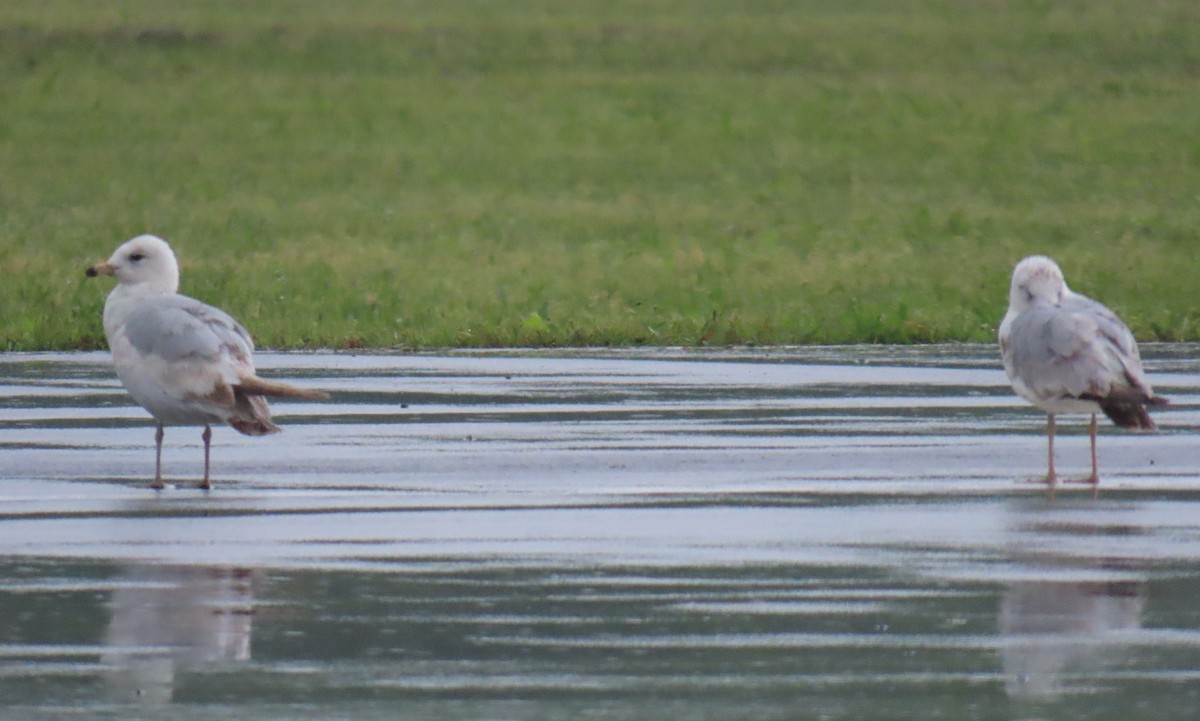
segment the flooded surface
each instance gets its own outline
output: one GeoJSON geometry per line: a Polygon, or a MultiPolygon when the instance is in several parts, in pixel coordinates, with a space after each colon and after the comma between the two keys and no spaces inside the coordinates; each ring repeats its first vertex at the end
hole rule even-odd
{"type": "MultiPolygon", "coordinates": [[[[203,468],[199,429],[167,429],[163,471],[174,485],[159,494],[147,488],[154,461],[152,425],[117,385],[106,354],[0,356],[0,718],[225,719],[925,719],[1193,719],[1200,704],[1200,450],[1200,347],[1164,346],[1145,348],[1151,380],[1174,404],[1156,413],[1162,432],[1143,436],[1102,428],[1100,494],[1066,486],[1052,499],[1025,480],[1045,471],[1044,416],[1013,397],[991,347],[958,347],[423,355],[261,355],[263,375],[333,392],[333,402],[274,405],[284,433],[260,439],[214,430],[212,493],[193,488],[203,468]]],[[[1084,417],[1060,423],[1058,470],[1081,478],[1089,471],[1084,417]]]]}

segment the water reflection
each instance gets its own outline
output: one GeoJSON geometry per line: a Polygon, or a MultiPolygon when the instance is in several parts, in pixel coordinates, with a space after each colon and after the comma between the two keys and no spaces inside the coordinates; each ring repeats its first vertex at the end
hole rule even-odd
{"type": "Polygon", "coordinates": [[[1013,698],[1051,698],[1062,695],[1067,689],[1066,680],[1099,671],[1113,663],[1130,649],[1105,638],[1111,631],[1138,630],[1145,601],[1145,582],[1136,581],[1067,583],[1045,582],[1023,582],[1011,584],[1002,595],[999,622],[1000,632],[1010,640],[1002,649],[1007,691],[1013,698]]]}
{"type": "Polygon", "coordinates": [[[1116,665],[1132,652],[1136,635],[1120,633],[1140,630],[1147,597],[1147,579],[1138,562],[1129,559],[1067,553],[1046,548],[1056,543],[1079,550],[1075,542],[1122,535],[1130,530],[1119,525],[1086,523],[1081,526],[1063,522],[1061,515],[1047,512],[1042,520],[1035,518],[1018,523],[1018,547],[1012,559],[1027,572],[1028,578],[1008,582],[1001,595],[997,627],[1005,642],[1001,648],[1007,694],[1014,699],[1049,700],[1080,690],[1093,679],[1116,665]]]}
{"type": "MultiPolygon", "coordinates": [[[[267,355],[273,374],[339,390],[340,404],[286,406],[288,431],[266,441],[225,438],[221,489],[207,496],[185,487],[153,495],[144,488],[145,443],[127,431],[146,422],[120,397],[107,356],[60,358],[44,368],[0,360],[0,720],[79,718],[476,718],[743,719],[831,718],[1092,719],[1193,719],[1200,694],[1200,483],[1195,470],[1195,433],[1200,430],[1200,353],[1179,354],[1163,390],[1174,398],[1155,436],[1112,435],[1100,500],[1065,485],[1051,503],[1037,487],[1016,483],[1044,446],[1043,425],[1014,398],[989,346],[963,356],[959,348],[739,351],[732,357],[649,351],[638,357],[267,355]]],[[[198,453],[195,439],[169,448],[182,468],[198,453]]],[[[1070,441],[1062,452],[1086,454],[1086,442],[1070,441]]]]}
{"type": "Polygon", "coordinates": [[[150,565],[140,564],[128,567],[121,572],[108,605],[111,615],[106,631],[106,649],[101,662],[111,670],[107,676],[108,691],[113,701],[152,703],[166,703],[172,700],[180,673],[236,662],[249,661],[251,654],[251,628],[254,609],[254,573],[246,569],[150,565]]]}

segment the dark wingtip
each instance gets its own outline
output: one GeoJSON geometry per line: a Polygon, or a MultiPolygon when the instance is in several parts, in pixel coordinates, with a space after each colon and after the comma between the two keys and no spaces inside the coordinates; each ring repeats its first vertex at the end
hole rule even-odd
{"type": "Polygon", "coordinates": [[[1103,411],[1118,427],[1132,429],[1152,431],[1158,429],[1149,415],[1145,406],[1139,403],[1117,403],[1113,402],[1107,403],[1102,402],[1100,406],[1103,411]]]}

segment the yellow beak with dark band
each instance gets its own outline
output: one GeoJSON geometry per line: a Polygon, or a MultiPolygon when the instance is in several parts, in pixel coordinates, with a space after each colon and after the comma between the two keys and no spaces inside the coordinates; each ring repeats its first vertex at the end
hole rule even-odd
{"type": "Polygon", "coordinates": [[[100,262],[93,265],[86,269],[85,273],[87,277],[94,277],[101,275],[114,276],[114,270],[108,262],[100,262]]]}

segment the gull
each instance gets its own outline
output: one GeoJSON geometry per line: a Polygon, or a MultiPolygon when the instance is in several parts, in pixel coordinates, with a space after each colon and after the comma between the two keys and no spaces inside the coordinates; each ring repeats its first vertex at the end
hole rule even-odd
{"type": "Polygon", "coordinates": [[[1099,485],[1096,447],[1097,413],[1102,410],[1118,427],[1148,430],[1157,428],[1147,412],[1147,406],[1167,405],[1167,399],[1155,395],[1144,374],[1137,345],[1128,327],[1107,306],[1070,290],[1058,265],[1048,257],[1037,255],[1023,259],[1013,268],[1008,309],[998,333],[1005,370],[1016,393],[1047,414],[1048,470],[1043,482],[1053,486],[1057,479],[1054,463],[1055,414],[1065,413],[1090,413],[1091,475],[1080,482],[1099,485]]]}
{"type": "Polygon", "coordinates": [[[140,235],[119,246],[109,259],[87,268],[86,276],[111,275],[119,282],[104,302],[103,324],[117,374],[126,390],[156,421],[156,470],[152,488],[162,489],[161,456],[165,425],[204,426],[204,478],[200,487],[209,491],[211,423],[227,423],[242,434],[258,436],[281,431],[272,421],[265,397],[281,397],[313,400],[328,399],[328,394],[258,378],[253,363],[253,342],[247,331],[226,312],[187,296],[178,294],[179,272],[175,255],[167,242],[153,235],[140,235]]]}

